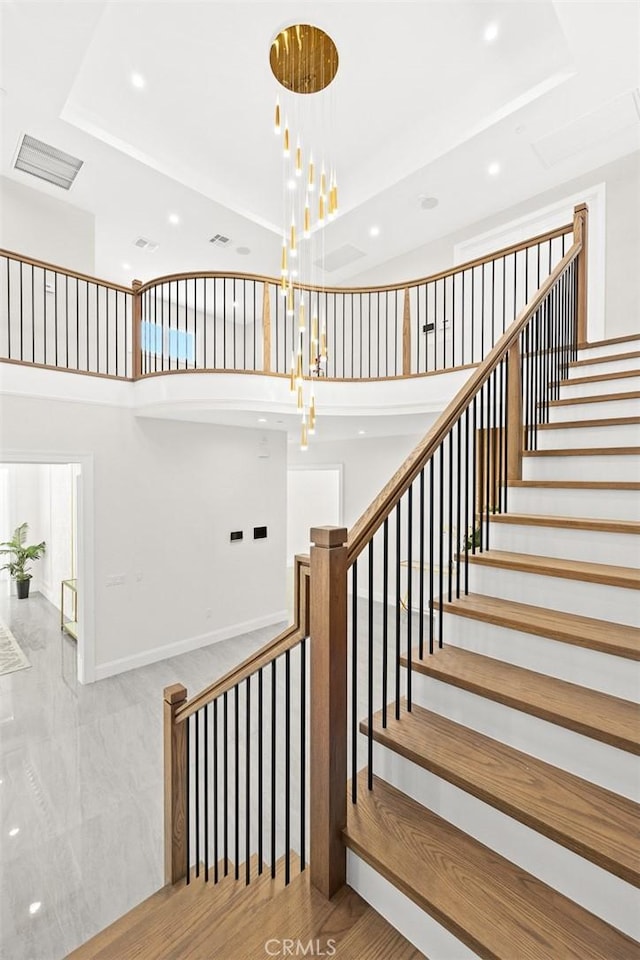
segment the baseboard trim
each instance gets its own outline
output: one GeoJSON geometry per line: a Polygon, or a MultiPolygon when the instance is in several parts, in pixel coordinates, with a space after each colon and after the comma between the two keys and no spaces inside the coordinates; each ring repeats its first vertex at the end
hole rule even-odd
{"type": "Polygon", "coordinates": [[[259,629],[288,621],[289,615],[288,610],[280,610],[262,617],[238,623],[213,631],[157,647],[101,664],[95,664],[95,680],[100,680],[166,659],[173,657],[259,629]]]}

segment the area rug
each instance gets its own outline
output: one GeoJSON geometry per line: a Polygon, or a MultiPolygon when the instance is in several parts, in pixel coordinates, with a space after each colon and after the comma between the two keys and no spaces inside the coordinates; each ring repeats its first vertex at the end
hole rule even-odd
{"type": "Polygon", "coordinates": [[[14,672],[31,667],[30,662],[18,644],[8,627],[0,621],[0,675],[8,674],[14,672]]]}

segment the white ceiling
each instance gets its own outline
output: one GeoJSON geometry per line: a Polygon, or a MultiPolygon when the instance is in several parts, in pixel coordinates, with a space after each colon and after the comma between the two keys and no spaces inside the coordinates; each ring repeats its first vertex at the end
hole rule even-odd
{"type": "MultiPolygon", "coordinates": [[[[341,64],[333,86],[306,104],[315,116],[315,135],[339,170],[341,215],[314,238],[312,260],[351,244],[364,254],[352,264],[314,277],[334,284],[639,148],[640,3],[634,2],[373,2],[274,3],[268,2],[5,2],[1,5],[2,25],[2,174],[96,214],[96,274],[122,282],[183,270],[224,269],[277,274],[283,217],[282,160],[271,126],[277,86],[267,66],[270,41],[280,28],[298,19],[323,26],[336,40],[341,64]],[[25,131],[86,161],[70,194],[11,168],[16,146],[25,131]],[[137,251],[131,244],[140,235],[160,243],[154,254],[137,251]],[[216,232],[231,237],[228,249],[217,250],[207,242],[216,232]],[[418,195],[436,196],[440,203],[434,210],[420,211],[418,195]],[[145,77],[145,88],[137,91],[129,80],[135,70],[145,77]],[[489,24],[497,25],[497,37],[489,44],[483,34],[489,24]],[[500,163],[500,175],[487,174],[490,162],[500,163]],[[169,213],[179,214],[179,226],[169,225],[169,213]],[[368,236],[373,224],[381,228],[378,238],[368,236]]],[[[292,122],[303,122],[300,102],[289,105],[292,122]]]]}

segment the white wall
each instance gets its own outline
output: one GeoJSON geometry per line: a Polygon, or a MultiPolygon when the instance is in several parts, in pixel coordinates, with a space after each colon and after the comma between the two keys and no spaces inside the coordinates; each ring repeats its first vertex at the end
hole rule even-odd
{"type": "Polygon", "coordinates": [[[311,464],[302,464],[291,467],[287,472],[287,563],[292,566],[296,555],[308,553],[309,547],[309,531],[311,526],[328,525],[337,526],[341,524],[341,499],[342,473],[340,465],[322,465],[314,469],[311,464]]]}
{"type": "Polygon", "coordinates": [[[30,187],[12,179],[0,176],[0,247],[90,275],[95,274],[95,218],[93,214],[72,205],[68,200],[58,199],[39,189],[30,187]]]}
{"type": "Polygon", "coordinates": [[[58,455],[93,455],[94,544],[84,545],[92,552],[95,572],[95,663],[98,678],[285,618],[286,482],[285,436],[268,434],[268,458],[259,458],[261,435],[258,431],[134,418],[129,410],[103,405],[6,396],[2,398],[0,446],[4,451],[32,453],[54,451],[58,455]],[[268,525],[269,539],[253,542],[253,526],[268,525]],[[230,531],[243,529],[244,541],[230,544],[230,531]],[[107,586],[108,578],[124,576],[123,585],[107,586]]]}
{"type": "Polygon", "coordinates": [[[640,271],[636,268],[640,260],[640,153],[633,153],[614,162],[475,223],[469,224],[457,231],[377,266],[350,279],[349,284],[358,285],[392,283],[429,275],[452,266],[454,262],[454,248],[457,244],[558,201],[565,197],[602,183],[606,186],[606,269],[605,336],[612,337],[638,332],[640,305],[640,271]]]}
{"type": "MultiPolygon", "coordinates": [[[[343,468],[343,523],[349,529],[393,475],[418,442],[419,436],[400,436],[396,437],[376,438],[360,437],[356,440],[312,443],[304,453],[297,445],[289,445],[288,459],[290,466],[300,465],[341,464],[343,468]]],[[[425,433],[437,414],[425,414],[425,433]]]]}

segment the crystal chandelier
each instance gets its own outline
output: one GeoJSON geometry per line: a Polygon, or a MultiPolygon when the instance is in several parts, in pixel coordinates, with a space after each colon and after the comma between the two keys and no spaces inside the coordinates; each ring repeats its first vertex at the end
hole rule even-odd
{"type": "Polygon", "coordinates": [[[314,265],[323,254],[322,228],[338,213],[338,188],[336,171],[324,154],[333,111],[330,96],[324,92],[334,79],[338,69],[338,54],[333,40],[320,28],[307,24],[296,24],[283,29],[273,40],[270,51],[270,64],[273,74],[285,91],[276,98],[273,132],[280,138],[282,151],[283,233],[280,270],[282,295],[286,305],[286,316],[293,328],[293,345],[290,375],[290,389],[295,396],[301,420],[301,449],[307,449],[309,435],[315,434],[316,410],[314,378],[326,375],[327,363],[326,315],[320,310],[321,286],[316,286],[315,306],[309,289],[307,302],[303,285],[309,288],[313,284],[314,265]],[[308,321],[310,325],[307,351],[304,344],[308,321]]]}

